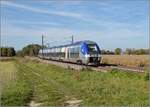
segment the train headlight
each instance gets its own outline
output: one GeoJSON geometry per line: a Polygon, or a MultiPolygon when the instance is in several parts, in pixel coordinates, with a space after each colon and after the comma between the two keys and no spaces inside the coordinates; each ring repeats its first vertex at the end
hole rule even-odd
{"type": "Polygon", "coordinates": [[[100,53],[98,56],[99,57],[101,57],[100,53]]]}
{"type": "Polygon", "coordinates": [[[86,54],[85,57],[90,57],[90,55],[88,54],[86,54]]]}

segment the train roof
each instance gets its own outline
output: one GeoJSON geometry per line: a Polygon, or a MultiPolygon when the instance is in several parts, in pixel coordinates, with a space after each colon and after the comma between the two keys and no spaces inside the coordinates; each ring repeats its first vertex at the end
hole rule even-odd
{"type": "Polygon", "coordinates": [[[72,44],[61,45],[57,46],[50,47],[49,49],[53,48],[57,48],[70,46],[79,45],[83,43],[90,44],[95,44],[95,42],[93,41],[87,40],[83,40],[85,41],[78,41],[72,44]]]}
{"type": "Polygon", "coordinates": [[[78,41],[72,44],[69,44],[57,46],[51,47],[49,48],[54,48],[55,47],[56,48],[61,47],[65,47],[70,46],[79,45],[83,43],[91,44],[95,44],[95,42],[89,40],[85,40],[83,41],[78,41]]]}

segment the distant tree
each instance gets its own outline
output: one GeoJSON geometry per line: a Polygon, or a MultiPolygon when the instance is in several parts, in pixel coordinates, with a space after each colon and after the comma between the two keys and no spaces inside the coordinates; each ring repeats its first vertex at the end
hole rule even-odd
{"type": "Polygon", "coordinates": [[[130,55],[132,54],[132,49],[128,48],[127,47],[126,52],[129,56],[130,55]]]}
{"type": "Polygon", "coordinates": [[[18,51],[17,51],[16,55],[20,57],[23,57],[24,55],[22,51],[20,50],[18,51]]]}
{"type": "Polygon", "coordinates": [[[7,56],[13,56],[11,48],[7,48],[7,56]]]}
{"type": "Polygon", "coordinates": [[[136,49],[132,48],[134,49],[128,48],[126,50],[126,54],[131,55],[139,55],[150,54],[150,49],[136,49]]]}
{"type": "Polygon", "coordinates": [[[116,48],[115,50],[115,54],[118,55],[120,55],[122,51],[122,49],[120,48],[116,48]]]}
{"type": "Polygon", "coordinates": [[[146,50],[142,49],[138,49],[140,50],[137,50],[136,54],[139,55],[146,54],[146,50]]]}
{"type": "Polygon", "coordinates": [[[10,57],[15,56],[15,51],[13,47],[2,47],[0,48],[1,52],[0,50],[0,55],[3,57],[10,57]]]}
{"type": "Polygon", "coordinates": [[[114,55],[114,52],[113,51],[105,50],[101,50],[101,54],[114,55]]]}
{"type": "Polygon", "coordinates": [[[7,56],[10,57],[15,56],[16,52],[15,54],[15,51],[13,47],[9,47],[8,49],[7,47],[7,56]]]}
{"type": "Polygon", "coordinates": [[[41,48],[41,46],[37,44],[30,44],[26,46],[21,50],[21,53],[20,50],[18,54],[22,55],[20,56],[26,56],[24,55],[31,56],[37,56],[39,51],[41,48]]]}
{"type": "Polygon", "coordinates": [[[30,49],[29,52],[29,56],[36,56],[34,52],[34,49],[30,49]]]}
{"type": "Polygon", "coordinates": [[[7,48],[6,47],[2,47],[1,54],[1,56],[7,57],[7,48]]]}

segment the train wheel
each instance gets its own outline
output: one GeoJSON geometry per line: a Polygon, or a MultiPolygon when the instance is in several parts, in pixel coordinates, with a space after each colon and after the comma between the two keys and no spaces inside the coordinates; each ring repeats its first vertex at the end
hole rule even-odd
{"type": "Polygon", "coordinates": [[[82,61],[81,60],[77,60],[77,64],[82,65],[82,61]]]}
{"type": "Polygon", "coordinates": [[[101,64],[97,62],[95,65],[97,67],[101,64]]]}

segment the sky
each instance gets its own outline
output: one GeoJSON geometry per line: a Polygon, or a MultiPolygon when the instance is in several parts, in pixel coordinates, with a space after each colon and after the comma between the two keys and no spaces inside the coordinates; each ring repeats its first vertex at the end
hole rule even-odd
{"type": "Polygon", "coordinates": [[[74,41],[89,40],[95,41],[99,46],[102,49],[114,50],[116,48],[120,48],[124,49],[129,48],[149,48],[149,12],[150,14],[149,5],[149,0],[75,0],[77,1],[69,0],[1,0],[0,4],[1,14],[1,46],[11,46],[18,50],[22,49],[25,46],[29,44],[41,44],[41,36],[44,35],[44,42],[45,46],[48,42],[52,46],[67,44],[71,43],[71,36],[74,35],[74,41]]]}

